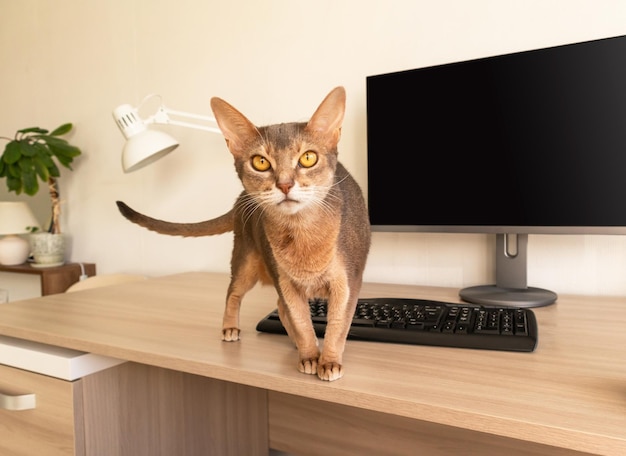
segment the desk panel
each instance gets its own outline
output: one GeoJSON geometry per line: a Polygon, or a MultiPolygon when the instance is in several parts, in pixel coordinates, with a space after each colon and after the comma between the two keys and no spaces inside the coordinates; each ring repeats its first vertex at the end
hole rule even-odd
{"type": "Polygon", "coordinates": [[[414,456],[418,454],[432,456],[460,455],[471,456],[581,456],[590,454],[514,439],[510,439],[490,434],[382,413],[270,391],[268,399],[269,411],[269,440],[272,448],[303,456],[314,456],[339,454],[345,456],[379,455],[392,454],[396,456],[414,456]]]}

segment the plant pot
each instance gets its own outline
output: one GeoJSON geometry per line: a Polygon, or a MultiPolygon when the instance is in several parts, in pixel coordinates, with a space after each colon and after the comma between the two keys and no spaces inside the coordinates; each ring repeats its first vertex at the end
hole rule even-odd
{"type": "Polygon", "coordinates": [[[56,234],[44,232],[39,233],[34,233],[30,235],[31,252],[34,259],[33,267],[52,267],[62,265],[65,261],[65,238],[63,234],[56,234]]]}

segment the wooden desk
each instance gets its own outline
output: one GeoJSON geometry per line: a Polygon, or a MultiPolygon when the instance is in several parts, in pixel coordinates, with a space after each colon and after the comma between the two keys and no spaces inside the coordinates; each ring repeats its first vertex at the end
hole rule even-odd
{"type": "MultiPolygon", "coordinates": [[[[387,454],[574,455],[579,454],[626,455],[626,298],[602,298],[561,296],[556,305],[535,310],[539,324],[539,346],[533,354],[397,345],[349,341],[344,358],[346,373],[341,380],[330,383],[296,372],[296,351],[285,336],[256,333],[255,323],[275,307],[275,292],[269,287],[256,287],[244,301],[241,320],[242,340],[235,343],[223,343],[219,334],[228,276],[208,273],[186,273],[139,282],[69,294],[54,295],[0,306],[0,334],[121,358],[138,363],[247,386],[267,397],[254,406],[268,408],[269,426],[266,439],[271,447],[299,455],[340,454],[387,454]]],[[[454,289],[367,284],[361,296],[409,296],[459,302],[454,289]]],[[[223,416],[229,421],[247,418],[233,410],[223,416]]],[[[266,454],[266,449],[257,450],[254,454],[266,454]]],[[[247,439],[243,432],[236,439],[247,439]]]]}
{"type": "MultiPolygon", "coordinates": [[[[41,283],[41,292],[42,296],[64,292],[73,284],[79,281],[82,271],[79,263],[67,263],[60,266],[45,268],[37,268],[28,263],[18,265],[0,265],[0,272],[4,272],[39,275],[41,283]]],[[[91,276],[95,275],[96,271],[96,264],[88,263],[83,263],[84,270],[86,275],[91,276]]]]}

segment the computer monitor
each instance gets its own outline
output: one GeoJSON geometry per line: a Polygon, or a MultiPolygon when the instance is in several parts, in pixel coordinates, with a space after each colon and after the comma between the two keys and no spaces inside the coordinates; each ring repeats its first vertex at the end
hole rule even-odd
{"type": "Polygon", "coordinates": [[[530,307],[552,304],[557,298],[556,292],[527,286],[527,243],[529,234],[626,234],[626,35],[610,38],[371,76],[367,77],[368,204],[373,231],[492,233],[496,239],[496,283],[462,289],[459,296],[466,301],[486,305],[530,307]]]}

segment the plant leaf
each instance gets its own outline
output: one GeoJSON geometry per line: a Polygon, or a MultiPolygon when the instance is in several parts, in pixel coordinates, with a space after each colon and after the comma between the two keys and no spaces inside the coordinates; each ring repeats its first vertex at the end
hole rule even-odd
{"type": "Polygon", "coordinates": [[[60,164],[69,169],[71,169],[71,166],[72,158],[69,158],[62,155],[57,155],[57,158],[60,164]]]}
{"type": "Polygon", "coordinates": [[[60,177],[60,172],[58,168],[54,162],[51,162],[53,163],[49,166],[48,167],[49,175],[53,177],[60,177]]]}
{"type": "Polygon", "coordinates": [[[36,155],[37,153],[37,147],[38,147],[37,143],[30,143],[26,141],[20,141],[16,143],[18,144],[21,155],[25,157],[32,157],[36,155]]]}
{"type": "Polygon", "coordinates": [[[21,178],[17,177],[12,177],[14,176],[10,175],[8,176],[7,177],[7,189],[14,192],[18,195],[22,193],[22,183],[21,178]]]}
{"type": "Polygon", "coordinates": [[[77,147],[69,144],[67,142],[63,143],[49,143],[48,145],[53,154],[59,157],[64,156],[62,157],[73,158],[81,154],[81,150],[77,147]]]}
{"type": "Polygon", "coordinates": [[[47,182],[47,181],[49,177],[49,172],[48,168],[45,164],[40,158],[41,157],[35,157],[33,160],[33,167],[35,171],[40,178],[43,182],[47,182]]]}
{"type": "Polygon", "coordinates": [[[60,136],[65,134],[69,132],[73,127],[72,123],[66,123],[58,127],[50,133],[50,136],[60,136]]]}
{"type": "Polygon", "coordinates": [[[54,165],[54,161],[52,160],[52,156],[48,148],[42,147],[38,152],[37,156],[35,158],[42,163],[42,165],[48,168],[49,169],[53,167],[54,165]]]}
{"type": "Polygon", "coordinates": [[[30,196],[34,196],[38,192],[39,188],[37,177],[33,169],[28,172],[24,172],[22,175],[23,191],[30,196]]]}
{"type": "Polygon", "coordinates": [[[29,157],[23,157],[19,162],[18,160],[17,164],[22,171],[23,173],[28,172],[28,171],[33,169],[33,159],[29,157]]]}
{"type": "Polygon", "coordinates": [[[48,135],[37,135],[32,138],[36,138],[38,142],[42,144],[45,143],[47,146],[51,144],[54,145],[68,144],[67,140],[66,140],[62,138],[55,137],[48,135]]]}
{"type": "Polygon", "coordinates": [[[8,172],[7,175],[13,178],[20,178],[21,174],[21,171],[18,164],[8,164],[7,167],[8,172]]]}
{"type": "Polygon", "coordinates": [[[20,143],[15,141],[8,142],[5,147],[5,150],[2,156],[3,161],[8,164],[12,164],[16,162],[20,159],[21,155],[21,150],[20,143]]]}
{"type": "Polygon", "coordinates": [[[17,131],[17,133],[22,134],[36,133],[39,134],[47,134],[48,130],[40,128],[41,127],[30,127],[28,128],[22,129],[17,131]]]}

